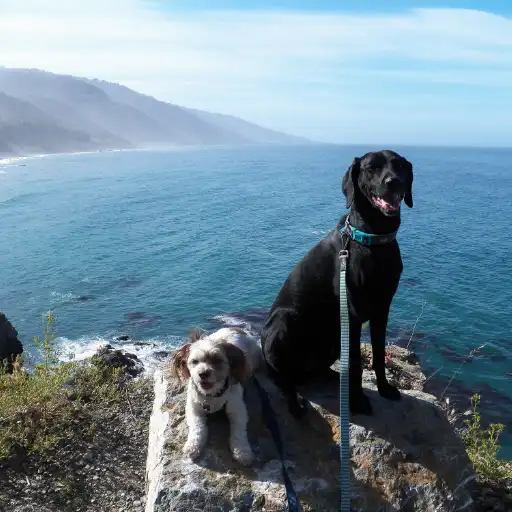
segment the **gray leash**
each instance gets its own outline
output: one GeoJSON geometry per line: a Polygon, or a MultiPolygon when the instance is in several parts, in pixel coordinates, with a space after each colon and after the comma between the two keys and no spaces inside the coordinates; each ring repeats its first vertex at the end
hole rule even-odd
{"type": "MultiPolygon", "coordinates": [[[[341,332],[340,349],[340,480],[341,502],[340,512],[349,512],[353,509],[351,507],[350,476],[350,449],[349,426],[349,322],[348,302],[346,283],[346,275],[348,255],[348,250],[344,249],[339,252],[340,266],[340,328],[341,332]]],[[[342,228],[342,240],[344,233],[342,228]]]]}

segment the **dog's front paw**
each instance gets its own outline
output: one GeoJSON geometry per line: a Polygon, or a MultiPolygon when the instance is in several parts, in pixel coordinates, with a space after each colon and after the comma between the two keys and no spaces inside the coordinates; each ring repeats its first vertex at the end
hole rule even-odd
{"type": "Polygon", "coordinates": [[[187,456],[193,460],[198,458],[201,454],[203,448],[202,444],[196,441],[197,440],[192,440],[188,439],[183,448],[183,453],[187,456]]]}
{"type": "Polygon", "coordinates": [[[251,465],[253,462],[255,457],[253,452],[249,444],[245,445],[244,443],[240,445],[236,445],[232,447],[232,455],[235,460],[242,465],[247,466],[251,465]]]}
{"type": "Polygon", "coordinates": [[[350,411],[351,413],[356,415],[358,414],[371,416],[373,414],[373,410],[370,401],[362,391],[356,394],[350,395],[349,401],[350,411]]]}
{"type": "Polygon", "coordinates": [[[394,386],[390,384],[386,381],[378,385],[378,391],[381,396],[389,400],[396,401],[401,400],[401,394],[399,390],[394,386]]]}

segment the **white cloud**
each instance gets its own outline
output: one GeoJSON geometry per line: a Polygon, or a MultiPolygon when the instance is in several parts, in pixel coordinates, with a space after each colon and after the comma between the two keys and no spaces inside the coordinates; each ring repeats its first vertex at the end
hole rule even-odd
{"type": "MultiPolygon", "coordinates": [[[[316,125],[316,133],[332,133],[333,125],[347,123],[338,133],[349,132],[349,125],[361,115],[352,105],[363,105],[368,100],[383,112],[402,100],[407,87],[410,101],[423,96],[418,87],[443,84],[497,88],[512,87],[512,19],[479,11],[455,9],[418,9],[390,14],[317,14],[293,12],[177,12],[156,10],[147,2],[132,0],[47,0],[0,0],[0,64],[10,67],[30,67],[121,82],[138,90],[175,103],[232,113],[275,127],[314,136],[309,129],[316,125]]],[[[380,133],[375,127],[366,131],[374,138],[380,133]]],[[[421,103],[417,100],[415,109],[421,111],[421,103]]]]}

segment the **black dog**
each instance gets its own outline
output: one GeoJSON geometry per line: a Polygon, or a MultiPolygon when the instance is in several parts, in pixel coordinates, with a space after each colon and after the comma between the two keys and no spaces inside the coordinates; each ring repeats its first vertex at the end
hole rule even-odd
{"type": "Polygon", "coordinates": [[[346,277],[349,309],[350,357],[349,383],[350,409],[353,413],[372,414],[372,406],[362,390],[362,370],[360,340],[362,324],[369,320],[374,369],[379,393],[390,400],[400,400],[400,392],[387,381],[385,374],[385,341],[389,310],[400,279],[403,267],[399,247],[394,235],[400,226],[400,207],[402,199],[409,208],[413,207],[412,190],[413,175],[411,163],[393,151],[386,150],[367,153],[362,158],[355,158],[342,180],[342,188],[349,214],[342,217],[337,227],[306,254],[291,272],[275,300],[261,335],[263,353],[271,376],[287,396],[291,413],[299,419],[307,412],[306,402],[297,392],[296,386],[306,383],[312,378],[327,373],[340,354],[340,307],[339,302],[340,250],[346,248],[349,252],[346,277]],[[340,234],[343,226],[350,236],[340,234]]]}

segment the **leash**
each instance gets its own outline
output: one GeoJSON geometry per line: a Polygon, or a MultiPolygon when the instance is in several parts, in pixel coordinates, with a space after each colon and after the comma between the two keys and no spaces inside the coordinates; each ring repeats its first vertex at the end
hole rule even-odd
{"type": "MultiPolygon", "coordinates": [[[[340,481],[341,503],[340,512],[352,512],[351,503],[350,478],[350,449],[349,426],[349,320],[348,303],[346,281],[346,275],[348,255],[348,239],[346,244],[342,245],[343,249],[339,251],[340,267],[340,329],[341,333],[340,340],[340,481]]],[[[341,230],[343,239],[343,235],[350,236],[346,231],[346,227],[341,230]]]]}
{"type": "Polygon", "coordinates": [[[348,215],[345,220],[345,225],[340,229],[342,242],[342,248],[339,253],[340,265],[340,385],[340,480],[341,502],[340,512],[352,512],[351,504],[350,467],[350,458],[349,383],[349,356],[350,344],[349,329],[350,323],[348,307],[348,293],[346,283],[347,262],[349,255],[347,247],[350,240],[365,246],[384,245],[396,240],[397,231],[385,234],[369,234],[361,231],[350,225],[348,215]],[[343,244],[344,236],[348,238],[343,244]]]}
{"type": "MultiPolygon", "coordinates": [[[[353,512],[351,505],[350,478],[350,449],[349,424],[349,318],[346,282],[346,275],[348,255],[348,250],[345,248],[339,251],[340,267],[340,328],[341,332],[340,349],[340,487],[341,497],[340,512],[353,512]]],[[[254,382],[259,394],[262,405],[263,417],[272,437],[281,460],[282,472],[288,503],[288,512],[300,512],[299,504],[296,492],[285,465],[284,449],[278,424],[267,393],[255,377],[254,382]]],[[[350,237],[348,218],[347,223],[341,230],[343,241],[343,235],[350,237]]],[[[348,247],[348,241],[343,247],[348,247]]]]}
{"type": "Polygon", "coordinates": [[[285,465],[284,453],[284,449],[280,432],[274,411],[272,409],[268,395],[256,378],[253,378],[254,382],[258,391],[262,404],[262,411],[265,422],[271,434],[281,460],[282,472],[284,482],[287,496],[288,506],[288,512],[299,512],[300,510],[297,495],[285,465]]]}

